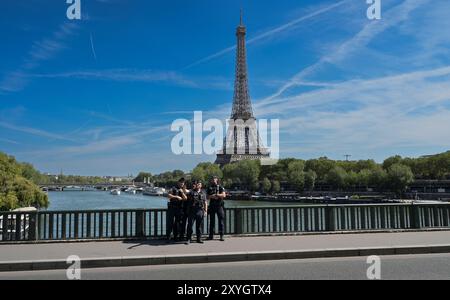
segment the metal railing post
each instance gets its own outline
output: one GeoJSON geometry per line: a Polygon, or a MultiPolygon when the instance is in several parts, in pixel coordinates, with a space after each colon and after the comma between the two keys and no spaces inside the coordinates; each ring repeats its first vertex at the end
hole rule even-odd
{"type": "Polygon", "coordinates": [[[335,216],[334,211],[335,213],[334,207],[327,205],[325,208],[325,230],[329,232],[336,231],[335,224],[335,216]]]}
{"type": "Polygon", "coordinates": [[[135,230],[137,239],[138,238],[142,238],[145,236],[144,223],[144,212],[142,211],[136,211],[136,221],[135,223],[136,228],[135,230]]]}
{"type": "Polygon", "coordinates": [[[414,229],[419,229],[423,226],[421,226],[420,215],[420,208],[416,205],[413,203],[410,207],[409,205],[410,213],[410,220],[411,228],[414,229]]]}
{"type": "Polygon", "coordinates": [[[31,212],[29,216],[29,223],[28,240],[31,241],[37,241],[39,238],[37,232],[38,234],[38,225],[39,227],[38,221],[39,219],[38,212],[31,212]]]}
{"type": "Polygon", "coordinates": [[[243,226],[242,209],[238,208],[237,208],[235,212],[235,218],[236,218],[235,222],[236,230],[236,234],[238,234],[238,235],[243,233],[243,226]]]}

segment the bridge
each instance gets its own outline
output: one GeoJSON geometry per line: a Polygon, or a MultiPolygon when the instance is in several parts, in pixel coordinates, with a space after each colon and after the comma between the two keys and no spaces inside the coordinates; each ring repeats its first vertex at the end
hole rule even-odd
{"type": "MultiPolygon", "coordinates": [[[[206,263],[298,259],[333,257],[351,257],[375,255],[425,254],[450,253],[450,204],[357,204],[353,205],[320,205],[230,208],[226,210],[226,234],[229,238],[225,243],[213,242],[188,247],[182,244],[167,245],[162,239],[166,236],[166,209],[152,209],[68,211],[0,212],[0,272],[32,270],[51,270],[67,268],[67,256],[75,254],[81,257],[83,268],[144,266],[153,265],[206,263]]],[[[209,224],[205,218],[205,233],[209,224]]]]}
{"type": "MultiPolygon", "coordinates": [[[[234,236],[251,235],[316,233],[355,231],[398,230],[450,229],[450,204],[395,204],[320,205],[255,207],[246,207],[230,208],[226,210],[225,226],[226,234],[234,236]]],[[[52,211],[22,212],[0,212],[0,243],[11,242],[25,242],[53,241],[126,239],[160,239],[166,236],[165,221],[166,223],[166,209],[134,209],[130,210],[52,211]]],[[[205,233],[209,225],[206,217],[205,222],[205,233]]]]}
{"type": "MultiPolygon", "coordinates": [[[[125,186],[131,186],[134,184],[130,182],[126,183],[121,183],[107,182],[105,183],[89,184],[69,183],[42,184],[38,184],[38,186],[43,187],[51,187],[55,188],[60,187],[67,187],[71,186],[82,187],[103,187],[118,186],[116,187],[125,186]]],[[[135,183],[135,186],[144,186],[144,184],[135,183]]]]}

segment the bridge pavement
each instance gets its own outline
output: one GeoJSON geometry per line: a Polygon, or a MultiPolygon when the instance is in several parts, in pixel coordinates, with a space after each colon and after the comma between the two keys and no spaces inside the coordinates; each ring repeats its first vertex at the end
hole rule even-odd
{"type": "Polygon", "coordinates": [[[429,231],[422,232],[376,233],[287,236],[229,238],[225,242],[215,241],[209,241],[202,245],[194,243],[188,246],[181,243],[177,244],[167,244],[163,241],[125,242],[121,241],[111,242],[89,242],[34,244],[0,245],[0,271],[51,269],[59,269],[67,267],[66,258],[72,255],[76,255],[81,258],[83,266],[87,268],[102,267],[198,263],[233,261],[267,260],[332,257],[348,257],[378,255],[411,254],[442,253],[450,253],[450,231],[429,231]]]}

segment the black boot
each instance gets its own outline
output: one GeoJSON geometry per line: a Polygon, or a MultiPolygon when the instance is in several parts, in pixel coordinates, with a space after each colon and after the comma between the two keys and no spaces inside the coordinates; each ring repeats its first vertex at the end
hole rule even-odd
{"type": "Polygon", "coordinates": [[[225,241],[224,235],[221,235],[220,237],[220,241],[223,241],[221,242],[225,241]]]}

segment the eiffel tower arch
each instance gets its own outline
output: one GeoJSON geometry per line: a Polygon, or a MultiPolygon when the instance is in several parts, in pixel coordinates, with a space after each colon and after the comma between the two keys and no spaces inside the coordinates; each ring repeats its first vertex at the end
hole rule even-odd
{"type": "Polygon", "coordinates": [[[241,11],[241,21],[236,32],[237,39],[236,62],[236,70],[233,103],[232,114],[228,126],[228,130],[224,142],[223,149],[217,153],[216,164],[223,166],[227,164],[244,160],[257,160],[268,159],[270,155],[269,151],[264,146],[261,141],[257,126],[257,121],[254,115],[251,102],[248,83],[248,75],[246,45],[246,28],[243,24],[242,13],[241,11]]]}

